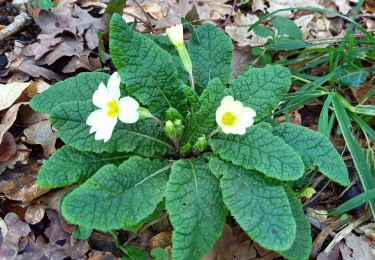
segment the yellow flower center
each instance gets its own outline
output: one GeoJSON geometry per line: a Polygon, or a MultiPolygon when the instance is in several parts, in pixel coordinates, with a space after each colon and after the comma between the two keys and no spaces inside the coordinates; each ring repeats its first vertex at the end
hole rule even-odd
{"type": "Polygon", "coordinates": [[[221,119],[222,123],[227,126],[232,126],[236,120],[236,116],[234,115],[230,112],[225,112],[227,113],[224,113],[221,119]]]}
{"type": "Polygon", "coordinates": [[[119,114],[120,110],[120,108],[118,103],[114,98],[113,100],[108,102],[107,105],[107,114],[108,116],[113,118],[117,116],[119,114]]]}

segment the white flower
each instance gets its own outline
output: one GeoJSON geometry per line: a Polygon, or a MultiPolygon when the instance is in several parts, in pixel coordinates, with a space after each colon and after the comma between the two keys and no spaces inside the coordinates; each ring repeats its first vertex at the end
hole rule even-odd
{"type": "Polygon", "coordinates": [[[182,24],[177,24],[179,25],[171,26],[171,27],[166,29],[166,32],[170,40],[175,47],[178,48],[182,46],[183,46],[184,42],[183,37],[183,29],[182,24]]]}
{"type": "Polygon", "coordinates": [[[256,112],[252,108],[243,106],[242,102],[233,100],[235,99],[231,96],[227,96],[222,99],[220,107],[216,111],[216,121],[217,123],[225,134],[235,134],[242,135],[246,133],[246,128],[251,126],[254,122],[254,117],[256,116],[256,112]]]}
{"type": "Polygon", "coordinates": [[[95,136],[95,140],[103,140],[107,143],[111,136],[118,119],[123,122],[131,124],[137,122],[139,118],[139,114],[137,110],[139,106],[138,102],[131,97],[127,96],[120,99],[120,86],[121,80],[117,72],[111,74],[106,87],[102,82],[93,95],[93,104],[100,109],[92,112],[86,120],[87,125],[91,126],[90,134],[96,132],[95,136]]]}

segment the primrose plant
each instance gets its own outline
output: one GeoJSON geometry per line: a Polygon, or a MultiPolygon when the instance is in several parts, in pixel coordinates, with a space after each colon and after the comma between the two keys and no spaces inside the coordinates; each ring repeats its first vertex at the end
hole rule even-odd
{"type": "Polygon", "coordinates": [[[272,119],[272,113],[291,86],[291,75],[288,69],[280,66],[270,66],[263,68],[251,68],[232,80],[232,43],[223,31],[210,24],[205,24],[193,30],[190,40],[185,46],[181,25],[167,29],[168,36],[138,34],[116,13],[110,22],[110,54],[117,71],[110,75],[100,72],[83,73],[56,84],[32,100],[31,105],[35,110],[49,114],[52,123],[65,145],[46,161],[39,173],[37,182],[40,187],[55,188],[74,185],[61,202],[62,214],[67,221],[78,225],[84,230],[94,229],[106,232],[123,229],[135,232],[146,223],[153,221],[166,211],[173,228],[172,259],[199,259],[207,253],[221,235],[226,219],[232,216],[251,239],[289,259],[308,259],[311,247],[310,226],[296,193],[289,186],[292,181],[301,179],[308,169],[318,170],[332,180],[346,186],[349,182],[345,164],[327,137],[302,126],[286,123],[278,123],[272,119]]]}

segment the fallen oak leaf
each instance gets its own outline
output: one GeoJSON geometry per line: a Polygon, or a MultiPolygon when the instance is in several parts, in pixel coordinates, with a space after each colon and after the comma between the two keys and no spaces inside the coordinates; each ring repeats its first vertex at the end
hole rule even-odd
{"type": "Polygon", "coordinates": [[[2,141],[3,135],[4,135],[6,131],[8,131],[15,121],[16,120],[18,111],[21,105],[25,105],[29,103],[27,102],[20,102],[22,103],[18,103],[9,108],[2,118],[1,120],[0,129],[0,142],[2,141]]]}
{"type": "Polygon", "coordinates": [[[1,150],[0,157],[0,163],[3,162],[5,162],[9,160],[15,155],[17,151],[16,142],[12,134],[8,132],[6,132],[3,136],[3,138],[0,144],[0,152],[1,150]]]}
{"type": "Polygon", "coordinates": [[[11,212],[5,216],[4,221],[7,227],[7,231],[3,236],[2,242],[0,248],[0,259],[16,259],[17,254],[19,249],[18,247],[19,241],[21,237],[26,237],[31,231],[29,225],[24,222],[22,222],[16,214],[11,212]]]}
{"type": "Polygon", "coordinates": [[[10,107],[22,94],[27,88],[32,87],[33,83],[32,81],[28,82],[13,82],[6,84],[0,84],[0,110],[3,110],[10,107]]]}
{"type": "Polygon", "coordinates": [[[47,120],[43,120],[30,125],[23,132],[26,138],[26,142],[30,144],[38,145],[39,144],[41,145],[43,149],[43,153],[44,157],[48,158],[50,155],[56,151],[55,145],[57,138],[57,134],[52,128],[52,127],[51,123],[47,120]]]}

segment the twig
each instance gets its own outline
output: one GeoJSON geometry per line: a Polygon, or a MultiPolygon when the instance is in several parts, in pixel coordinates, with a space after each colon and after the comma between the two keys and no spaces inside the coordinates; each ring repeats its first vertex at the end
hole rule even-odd
{"type": "Polygon", "coordinates": [[[346,227],[339,232],[326,248],[324,251],[324,252],[328,255],[337,243],[338,243],[349,234],[358,226],[364,222],[370,219],[372,215],[370,212],[367,212],[367,213],[351,223],[346,227]]]}
{"type": "Polygon", "coordinates": [[[144,9],[142,5],[136,0],[132,0],[141,10],[145,16],[150,27],[152,33],[155,33],[155,31],[152,24],[151,19],[149,15],[144,9]]]}
{"type": "Polygon", "coordinates": [[[231,11],[228,16],[226,20],[225,21],[221,26],[226,26],[229,21],[231,16],[232,16],[234,9],[237,3],[237,0],[234,0],[233,3],[231,10],[231,11]]]}
{"type": "Polygon", "coordinates": [[[26,26],[31,23],[32,19],[27,13],[25,8],[24,5],[15,5],[15,6],[18,10],[20,13],[14,19],[14,21],[5,28],[0,31],[0,42],[4,41],[7,38],[17,33],[23,29],[26,26]]]}

